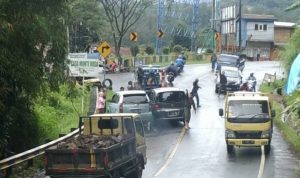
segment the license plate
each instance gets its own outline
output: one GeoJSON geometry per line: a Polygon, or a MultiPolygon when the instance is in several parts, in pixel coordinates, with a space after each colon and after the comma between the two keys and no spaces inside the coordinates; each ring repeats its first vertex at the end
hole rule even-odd
{"type": "Polygon", "coordinates": [[[244,144],[252,144],[256,143],[252,140],[245,140],[241,142],[244,144]]]}
{"type": "Polygon", "coordinates": [[[177,116],[179,115],[179,111],[172,111],[168,113],[168,116],[172,117],[177,116]]]}
{"type": "Polygon", "coordinates": [[[134,113],[141,113],[141,109],[131,109],[131,112],[134,113]]]}

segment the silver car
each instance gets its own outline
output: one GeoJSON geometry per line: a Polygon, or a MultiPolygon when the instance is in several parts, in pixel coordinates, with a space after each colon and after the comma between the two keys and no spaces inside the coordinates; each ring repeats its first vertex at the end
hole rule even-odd
{"type": "Polygon", "coordinates": [[[119,91],[114,94],[111,101],[108,101],[107,104],[106,111],[109,113],[139,113],[143,121],[148,121],[152,120],[152,115],[150,107],[150,101],[145,91],[141,90],[129,90],[127,91],[119,91]]]}

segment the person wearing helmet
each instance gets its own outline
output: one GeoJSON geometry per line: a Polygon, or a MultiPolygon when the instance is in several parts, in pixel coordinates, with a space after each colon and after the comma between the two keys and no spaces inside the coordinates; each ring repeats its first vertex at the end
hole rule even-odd
{"type": "Polygon", "coordinates": [[[191,94],[192,94],[192,98],[196,97],[197,105],[197,107],[201,107],[199,101],[198,89],[201,88],[198,84],[199,80],[197,77],[193,83],[193,86],[191,94]]]}
{"type": "Polygon", "coordinates": [[[253,72],[251,73],[250,74],[250,75],[247,80],[248,81],[252,81],[253,83],[253,89],[255,93],[256,89],[256,77],[255,77],[253,72]]]}

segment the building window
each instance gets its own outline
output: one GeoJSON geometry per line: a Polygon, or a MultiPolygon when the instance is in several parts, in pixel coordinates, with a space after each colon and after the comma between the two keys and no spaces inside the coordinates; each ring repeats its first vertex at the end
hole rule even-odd
{"type": "Polygon", "coordinates": [[[255,31],[267,31],[267,24],[255,24],[255,31]]]}
{"type": "Polygon", "coordinates": [[[263,27],[263,31],[267,31],[267,24],[264,24],[263,27]]]}

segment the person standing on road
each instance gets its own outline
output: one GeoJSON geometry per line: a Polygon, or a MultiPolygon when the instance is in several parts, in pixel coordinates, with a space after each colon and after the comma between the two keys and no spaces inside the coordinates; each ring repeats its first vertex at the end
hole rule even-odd
{"type": "Polygon", "coordinates": [[[105,101],[104,94],[101,90],[98,94],[96,106],[97,110],[96,112],[99,113],[105,113],[105,101]]]}
{"type": "Polygon", "coordinates": [[[195,79],[195,81],[193,83],[192,93],[191,91],[193,99],[195,97],[196,97],[197,105],[197,107],[201,107],[199,102],[198,89],[201,88],[198,84],[199,80],[200,79],[195,79]]]}
{"type": "Polygon", "coordinates": [[[226,90],[227,78],[225,75],[225,73],[223,70],[220,74],[220,84],[218,94],[219,97],[220,95],[222,90],[224,90],[225,95],[226,94],[226,90]]]}
{"type": "Polygon", "coordinates": [[[196,114],[196,109],[192,94],[193,93],[188,93],[188,91],[186,91],[185,106],[185,129],[190,129],[189,124],[191,116],[191,109],[193,106],[193,110],[195,111],[196,114]]]}
{"type": "Polygon", "coordinates": [[[211,65],[212,69],[212,71],[213,73],[215,69],[215,65],[217,61],[217,57],[215,53],[213,53],[211,57],[211,61],[212,67],[211,65]]]}

